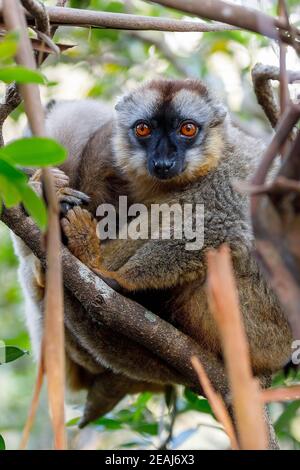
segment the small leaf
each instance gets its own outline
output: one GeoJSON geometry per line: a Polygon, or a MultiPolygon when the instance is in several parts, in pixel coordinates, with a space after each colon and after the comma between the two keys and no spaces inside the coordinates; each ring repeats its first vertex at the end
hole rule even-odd
{"type": "Polygon", "coordinates": [[[74,418],[68,421],[66,424],[67,427],[71,427],[77,425],[78,425],[79,421],[80,421],[80,417],[75,417],[77,418],[74,418]]]}
{"type": "Polygon", "coordinates": [[[1,149],[0,150],[0,156],[13,163],[24,166],[38,167],[42,167],[50,165],[57,165],[62,163],[66,159],[67,153],[65,148],[53,139],[42,137],[30,137],[17,140],[12,142],[1,149]]]}
{"type": "Polygon", "coordinates": [[[24,351],[19,348],[15,346],[0,346],[0,365],[6,363],[12,362],[29,353],[26,351],[24,351]]]}
{"type": "Polygon", "coordinates": [[[208,400],[202,397],[199,397],[189,389],[185,389],[184,396],[185,397],[187,401],[187,405],[186,406],[183,410],[179,410],[180,412],[184,412],[190,410],[195,410],[200,412],[209,414],[213,415],[213,413],[210,406],[208,400]]]}
{"type": "Polygon", "coordinates": [[[98,426],[102,426],[106,429],[104,430],[119,430],[123,428],[123,424],[116,420],[108,418],[102,417],[92,423],[98,426]]]}
{"type": "Polygon", "coordinates": [[[19,192],[16,188],[13,183],[12,183],[5,177],[0,173],[0,193],[2,197],[7,208],[10,208],[20,203],[21,201],[21,196],[19,192]]]}
{"type": "Polygon", "coordinates": [[[25,174],[21,171],[15,168],[8,162],[2,159],[2,149],[0,149],[0,175],[2,175],[9,181],[16,184],[25,183],[27,182],[27,178],[25,174]]]}
{"type": "Polygon", "coordinates": [[[0,53],[1,61],[4,61],[11,58],[16,54],[17,48],[17,42],[10,40],[6,40],[0,43],[0,53]]]}
{"type": "Polygon", "coordinates": [[[26,68],[22,66],[6,66],[0,68],[0,80],[6,83],[11,83],[15,81],[18,83],[34,83],[44,85],[47,83],[46,79],[40,72],[26,68]]]}
{"type": "Polygon", "coordinates": [[[43,199],[38,196],[29,185],[25,185],[19,188],[22,196],[22,201],[25,208],[27,212],[35,221],[41,230],[45,230],[47,223],[47,210],[43,199]]]}
{"type": "Polygon", "coordinates": [[[5,442],[1,434],[0,436],[0,452],[2,449],[2,451],[6,449],[5,442]]]}
{"type": "Polygon", "coordinates": [[[133,442],[128,442],[121,444],[119,444],[121,448],[131,448],[135,446],[136,447],[140,447],[142,443],[138,441],[131,441],[133,442]]]}
{"type": "MultiPolygon", "coordinates": [[[[23,185],[27,183],[27,178],[24,173],[15,168],[6,161],[0,158],[0,192],[2,196],[7,207],[11,207],[18,204],[21,200],[21,195],[19,189],[18,190],[19,185],[23,185]]],[[[1,158],[1,152],[0,155],[1,158]]]]}
{"type": "Polygon", "coordinates": [[[291,421],[295,416],[297,412],[297,411],[300,407],[300,400],[296,400],[286,405],[285,409],[281,415],[279,417],[275,423],[274,426],[276,433],[282,432],[287,430],[289,427],[291,421]]]}
{"type": "Polygon", "coordinates": [[[0,58],[1,62],[6,61],[13,58],[15,55],[17,51],[19,39],[19,33],[15,31],[11,31],[11,32],[4,34],[0,34],[1,39],[2,39],[0,43],[0,58]]]}
{"type": "Polygon", "coordinates": [[[140,434],[149,434],[153,436],[159,435],[158,434],[158,423],[154,422],[153,423],[141,422],[137,422],[139,423],[134,423],[130,424],[130,429],[134,430],[140,434]]]}

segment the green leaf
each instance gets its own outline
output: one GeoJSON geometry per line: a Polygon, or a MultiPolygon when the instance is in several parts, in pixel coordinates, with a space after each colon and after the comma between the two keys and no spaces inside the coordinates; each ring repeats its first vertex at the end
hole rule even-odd
{"type": "Polygon", "coordinates": [[[288,404],[283,412],[279,417],[275,423],[274,426],[276,433],[281,433],[279,432],[287,431],[290,423],[291,419],[295,417],[297,411],[300,407],[300,400],[296,400],[288,404]]]}
{"type": "Polygon", "coordinates": [[[139,433],[140,434],[148,434],[154,436],[158,435],[158,423],[156,422],[149,423],[145,422],[136,422],[138,423],[134,423],[130,424],[130,429],[131,429],[139,433]]]}
{"type": "Polygon", "coordinates": [[[0,43],[0,60],[1,62],[5,62],[14,57],[17,51],[19,39],[19,33],[15,31],[10,31],[12,32],[7,33],[0,43]]]}
{"type": "Polygon", "coordinates": [[[75,417],[77,418],[74,418],[68,421],[66,424],[67,427],[71,427],[77,425],[78,425],[79,421],[80,421],[80,417],[75,417]]]}
{"type": "Polygon", "coordinates": [[[26,354],[28,354],[28,352],[21,349],[15,346],[0,346],[0,365],[5,363],[9,363],[14,361],[18,359],[26,354]]]}
{"type": "Polygon", "coordinates": [[[0,43],[0,57],[2,62],[13,57],[16,53],[18,45],[16,44],[18,43],[12,40],[6,40],[0,43]]]}
{"type": "Polygon", "coordinates": [[[15,168],[8,162],[2,159],[2,149],[0,149],[0,175],[2,175],[9,181],[13,183],[20,184],[24,183],[23,184],[27,182],[27,178],[25,174],[21,171],[15,168]]]}
{"type": "Polygon", "coordinates": [[[41,230],[45,230],[47,223],[47,211],[46,206],[42,198],[37,195],[29,185],[25,185],[20,188],[20,190],[22,197],[22,201],[25,208],[28,213],[35,221],[41,230]]]}
{"type": "Polygon", "coordinates": [[[47,80],[39,71],[33,70],[20,66],[6,66],[0,68],[0,80],[6,83],[10,83],[15,81],[18,83],[34,83],[43,85],[47,84],[47,80]]]}
{"type": "Polygon", "coordinates": [[[12,142],[1,149],[0,150],[0,156],[13,163],[24,166],[37,167],[42,167],[50,165],[57,165],[63,163],[67,156],[66,149],[56,141],[52,139],[44,137],[30,137],[17,140],[12,142]]]}
{"type": "Polygon", "coordinates": [[[209,414],[213,415],[213,413],[208,401],[204,398],[203,397],[199,397],[189,389],[185,389],[184,396],[185,397],[187,401],[187,405],[183,410],[179,410],[180,412],[184,412],[190,410],[195,410],[200,412],[209,414]]]}
{"type": "Polygon", "coordinates": [[[119,444],[121,448],[131,448],[135,446],[135,447],[139,447],[141,446],[141,442],[137,441],[130,441],[132,442],[122,443],[124,444],[119,444]]]}
{"type": "MultiPolygon", "coordinates": [[[[14,184],[9,181],[0,173],[0,193],[4,201],[5,205],[9,208],[19,204],[21,201],[21,196],[19,192],[14,185],[14,184]]],[[[1,162],[0,160],[0,164],[1,166],[1,162]]]]}
{"type": "Polygon", "coordinates": [[[120,422],[120,421],[108,418],[102,417],[98,419],[92,423],[98,426],[102,426],[107,430],[119,430],[123,428],[123,423],[120,422]]]}
{"type": "Polygon", "coordinates": [[[2,451],[6,449],[5,442],[1,434],[0,436],[0,452],[2,449],[2,451]]]}
{"type": "MultiPolygon", "coordinates": [[[[7,207],[11,207],[20,203],[21,199],[21,195],[18,186],[26,184],[27,178],[22,172],[15,168],[6,161],[0,158],[0,193],[3,198],[5,203],[7,207]]],[[[0,155],[1,158],[1,152],[0,155]]]]}

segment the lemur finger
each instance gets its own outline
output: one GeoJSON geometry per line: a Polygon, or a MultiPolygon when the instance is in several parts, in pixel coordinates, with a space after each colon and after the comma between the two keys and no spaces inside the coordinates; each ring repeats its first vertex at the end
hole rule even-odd
{"type": "Polygon", "coordinates": [[[77,218],[74,211],[74,208],[70,209],[66,215],[66,218],[64,218],[70,222],[68,223],[75,225],[77,220],[77,218]]]}
{"type": "Polygon", "coordinates": [[[77,206],[73,209],[76,216],[83,224],[86,222],[90,223],[92,220],[92,215],[86,210],[78,206],[77,206]]]}
{"type": "MultiPolygon", "coordinates": [[[[54,180],[54,184],[57,189],[64,187],[69,185],[69,177],[61,170],[57,168],[51,168],[50,170],[54,180]]],[[[42,177],[42,170],[38,169],[30,179],[31,184],[32,183],[41,183],[42,177]]]]}
{"type": "Polygon", "coordinates": [[[73,205],[72,205],[69,203],[65,202],[61,202],[60,205],[60,213],[65,216],[66,214],[67,216],[68,211],[72,209],[73,205]]]}
{"type": "Polygon", "coordinates": [[[90,201],[90,197],[84,193],[80,191],[73,189],[69,187],[66,187],[61,190],[62,193],[68,195],[75,196],[79,198],[88,203],[90,201]]]}
{"type": "Polygon", "coordinates": [[[63,218],[62,220],[61,218],[61,224],[63,231],[64,232],[67,237],[68,235],[69,234],[71,229],[71,225],[68,219],[67,218],[63,218]]]}
{"type": "Polygon", "coordinates": [[[77,206],[83,203],[81,199],[74,196],[62,195],[60,195],[58,199],[60,203],[67,203],[71,206],[69,207],[72,208],[72,206],[77,206]]]}

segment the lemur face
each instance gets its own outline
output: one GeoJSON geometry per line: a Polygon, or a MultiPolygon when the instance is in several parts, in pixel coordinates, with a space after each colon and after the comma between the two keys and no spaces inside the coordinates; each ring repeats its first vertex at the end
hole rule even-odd
{"type": "Polygon", "coordinates": [[[207,88],[200,82],[191,80],[181,81],[166,81],[160,80],[150,82],[123,98],[116,106],[118,131],[115,139],[115,157],[117,162],[125,171],[139,175],[146,175],[162,182],[185,176],[190,177],[204,167],[215,152],[213,147],[217,146],[218,136],[214,135],[213,141],[211,130],[222,123],[226,113],[223,107],[216,104],[209,95],[207,88]]]}

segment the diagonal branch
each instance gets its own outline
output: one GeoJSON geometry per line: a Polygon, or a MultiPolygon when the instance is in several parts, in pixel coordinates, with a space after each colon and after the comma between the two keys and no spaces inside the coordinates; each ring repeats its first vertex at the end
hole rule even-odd
{"type": "MultiPolygon", "coordinates": [[[[214,386],[223,396],[227,393],[227,381],[222,364],[210,353],[203,348],[192,339],[181,332],[169,323],[150,312],[140,305],[116,292],[72,255],[66,247],[62,247],[62,265],[65,287],[76,297],[86,310],[89,323],[94,326],[89,331],[104,325],[112,330],[125,336],[153,352],[175,370],[179,371],[185,379],[185,384],[193,387],[201,393],[197,376],[191,364],[191,356],[198,356],[214,386]]],[[[41,242],[41,234],[33,222],[19,208],[9,209],[4,208],[1,219],[16,235],[20,237],[46,267],[45,252],[41,242]]]]}

